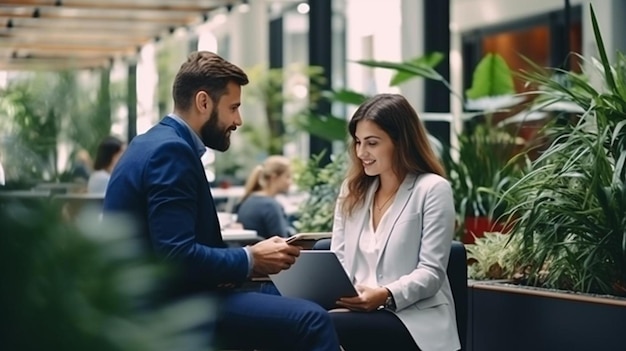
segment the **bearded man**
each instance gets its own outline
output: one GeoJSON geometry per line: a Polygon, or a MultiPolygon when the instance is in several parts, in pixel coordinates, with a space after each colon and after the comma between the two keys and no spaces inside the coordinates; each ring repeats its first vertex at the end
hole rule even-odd
{"type": "Polygon", "coordinates": [[[248,83],[247,75],[238,67],[211,52],[193,52],[182,65],[174,80],[173,89],[174,111],[145,133],[134,138],[112,172],[104,202],[104,213],[121,212],[131,216],[149,247],[159,259],[175,263],[178,279],[167,287],[170,296],[183,296],[200,293],[208,293],[218,297],[218,314],[212,327],[220,347],[256,349],[339,350],[338,338],[328,313],[319,306],[308,301],[255,292],[247,292],[237,288],[252,276],[265,276],[289,268],[299,255],[300,248],[288,245],[283,238],[274,237],[244,248],[227,248],[223,242],[215,206],[200,158],[208,147],[218,151],[226,151],[230,145],[230,136],[243,122],[239,111],[242,87],[248,83]]]}

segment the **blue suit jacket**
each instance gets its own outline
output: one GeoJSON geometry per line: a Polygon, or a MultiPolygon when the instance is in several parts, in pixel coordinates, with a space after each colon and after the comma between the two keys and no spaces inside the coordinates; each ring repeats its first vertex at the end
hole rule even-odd
{"type": "Polygon", "coordinates": [[[147,132],[134,138],[113,171],[107,188],[104,203],[104,213],[117,212],[129,213],[138,224],[141,233],[157,256],[166,260],[184,264],[181,273],[182,283],[175,289],[190,292],[215,288],[219,283],[237,283],[246,279],[248,271],[248,261],[245,251],[240,248],[226,248],[223,241],[214,203],[201,161],[195,148],[190,130],[170,117],[166,117],[147,132]]]}

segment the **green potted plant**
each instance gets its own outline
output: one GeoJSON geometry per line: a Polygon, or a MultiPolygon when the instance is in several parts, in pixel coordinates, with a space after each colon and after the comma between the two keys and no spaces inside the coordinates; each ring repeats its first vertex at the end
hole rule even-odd
{"type": "Polygon", "coordinates": [[[520,241],[516,235],[513,240],[509,233],[493,232],[485,232],[484,235],[476,239],[473,244],[466,245],[468,265],[468,278],[475,280],[511,280],[519,278],[522,269],[519,265],[517,259],[517,253],[520,246],[520,241]]]}
{"type": "Polygon", "coordinates": [[[603,77],[602,86],[594,86],[578,74],[561,70],[545,70],[535,66],[534,70],[523,75],[540,88],[535,92],[539,108],[558,103],[573,104],[583,111],[575,116],[570,123],[548,125],[546,132],[553,141],[530,166],[520,179],[500,193],[500,199],[509,205],[505,214],[511,226],[511,241],[517,244],[515,258],[510,261],[523,268],[520,284],[507,284],[483,282],[471,286],[473,329],[473,346],[477,349],[510,349],[510,341],[521,328],[534,338],[517,342],[515,349],[559,349],[576,350],[599,349],[623,349],[623,323],[626,312],[626,218],[626,168],[626,119],[626,57],[619,53],[613,66],[609,63],[593,8],[591,8],[592,20],[600,61],[588,60],[589,66],[603,77]]]}
{"type": "Polygon", "coordinates": [[[593,22],[604,81],[602,87],[595,87],[575,73],[555,70],[564,77],[558,80],[537,72],[528,72],[526,77],[544,88],[537,92],[541,104],[564,101],[576,104],[584,111],[573,123],[549,126],[554,142],[534,161],[526,174],[501,195],[503,200],[514,204],[506,214],[512,219],[513,231],[523,238],[522,257],[529,265],[529,284],[566,289],[588,293],[598,293],[626,296],[626,216],[626,134],[624,114],[626,110],[626,57],[620,53],[614,66],[609,63],[594,15],[593,22]],[[549,269],[550,275],[542,277],[539,271],[549,269]]]}

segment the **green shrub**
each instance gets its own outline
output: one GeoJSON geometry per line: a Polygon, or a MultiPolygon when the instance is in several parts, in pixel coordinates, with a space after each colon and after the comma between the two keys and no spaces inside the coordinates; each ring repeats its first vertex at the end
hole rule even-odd
{"type": "Polygon", "coordinates": [[[323,154],[315,156],[308,160],[305,164],[295,165],[295,182],[298,186],[300,190],[307,193],[307,198],[300,206],[299,210],[300,216],[294,225],[298,232],[327,232],[332,231],[333,217],[336,200],[347,169],[348,159],[346,153],[331,156],[331,162],[324,167],[320,167],[320,161],[323,157],[323,154]]]}
{"type": "Polygon", "coordinates": [[[75,225],[62,220],[60,211],[46,200],[27,199],[10,199],[0,196],[0,275],[3,279],[0,295],[0,348],[4,350],[130,350],[192,350],[207,349],[208,337],[196,334],[191,330],[211,317],[211,301],[195,299],[164,306],[153,305],[157,285],[168,271],[154,263],[142,254],[141,243],[131,237],[126,225],[118,221],[103,223],[94,215],[86,215],[75,225]]]}

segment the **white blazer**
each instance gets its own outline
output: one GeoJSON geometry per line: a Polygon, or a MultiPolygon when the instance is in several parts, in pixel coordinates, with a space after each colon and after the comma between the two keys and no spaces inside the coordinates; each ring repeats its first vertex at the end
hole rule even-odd
{"type": "MultiPolygon", "coordinates": [[[[460,349],[455,314],[454,302],[446,272],[454,230],[455,212],[451,188],[446,179],[434,174],[424,174],[419,176],[407,175],[401,185],[387,215],[391,217],[381,223],[380,233],[384,235],[376,266],[376,275],[379,285],[387,287],[392,293],[397,307],[395,313],[406,327],[421,350],[426,351],[436,350],[449,351],[460,349]]],[[[354,279],[356,252],[360,238],[375,191],[379,187],[376,181],[367,192],[364,205],[355,209],[351,217],[344,217],[339,208],[346,190],[345,183],[342,187],[335,211],[331,248],[337,255],[351,279],[354,279]]]]}

